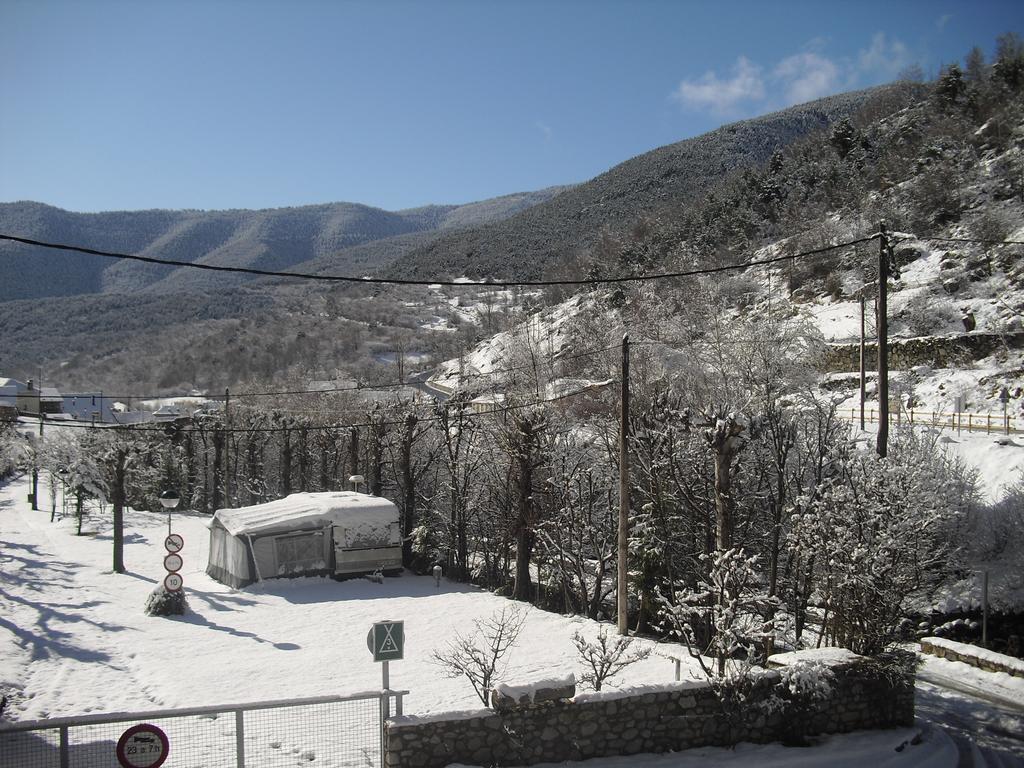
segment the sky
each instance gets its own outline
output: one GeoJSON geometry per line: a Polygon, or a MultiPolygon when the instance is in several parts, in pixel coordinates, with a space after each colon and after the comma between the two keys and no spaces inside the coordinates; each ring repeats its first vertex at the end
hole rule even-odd
{"type": "Polygon", "coordinates": [[[916,63],[928,78],[978,45],[990,56],[998,35],[1011,31],[1024,35],[1024,2],[942,0],[690,2],[582,0],[444,0],[412,2],[228,1],[0,0],[0,202],[33,200],[80,212],[161,208],[264,208],[347,201],[396,210],[428,204],[453,204],[587,180],[637,154],[712,130],[722,124],[831,94],[890,81],[916,63]]]}

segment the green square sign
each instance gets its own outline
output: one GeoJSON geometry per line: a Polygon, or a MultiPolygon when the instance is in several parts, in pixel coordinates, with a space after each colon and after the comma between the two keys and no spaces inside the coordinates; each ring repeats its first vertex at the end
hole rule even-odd
{"type": "Polygon", "coordinates": [[[367,645],[373,656],[375,662],[399,660],[403,658],[404,646],[404,621],[383,621],[373,625],[367,637],[367,645]]]}

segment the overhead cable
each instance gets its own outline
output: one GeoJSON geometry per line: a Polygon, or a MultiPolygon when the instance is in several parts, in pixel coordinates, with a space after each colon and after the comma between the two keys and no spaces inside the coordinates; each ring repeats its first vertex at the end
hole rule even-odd
{"type": "Polygon", "coordinates": [[[223,266],[98,250],[75,245],[54,243],[0,233],[0,239],[36,247],[77,252],[85,254],[165,266],[173,266],[212,271],[319,281],[372,284],[425,286],[442,286],[462,288],[497,287],[541,287],[571,285],[594,285],[652,281],[721,273],[812,256],[874,240],[878,237],[877,233],[856,240],[834,244],[794,254],[713,267],[662,273],[613,277],[529,281],[525,280],[505,281],[488,280],[478,283],[459,281],[402,279],[398,278],[359,277],[265,270],[243,267],[223,266]]]}

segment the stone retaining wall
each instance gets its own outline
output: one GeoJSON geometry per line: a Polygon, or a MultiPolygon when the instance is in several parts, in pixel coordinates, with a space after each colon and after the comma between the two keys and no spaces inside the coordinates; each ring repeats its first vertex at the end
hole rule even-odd
{"type": "MultiPolygon", "coordinates": [[[[728,718],[715,694],[706,684],[684,683],[623,693],[596,693],[501,713],[487,710],[423,717],[408,716],[390,719],[386,726],[385,768],[442,768],[451,763],[487,766],[522,765],[647,752],[658,753],[711,745],[727,746],[742,741],[765,743],[794,736],[794,728],[810,734],[912,725],[914,717],[913,676],[888,675],[882,665],[868,660],[832,665],[835,681],[831,698],[785,717],[781,712],[728,718]]],[[[767,671],[758,679],[752,698],[764,701],[780,678],[778,671],[767,671]]]]}
{"type": "MultiPolygon", "coordinates": [[[[1024,332],[1005,333],[972,332],[959,334],[890,340],[889,346],[889,367],[896,370],[907,369],[917,365],[926,365],[938,368],[962,366],[965,362],[983,359],[1003,349],[1024,349],[1024,332]]],[[[825,372],[854,372],[859,370],[859,343],[845,344],[829,344],[819,367],[825,372]]],[[[877,366],[875,344],[870,342],[865,345],[866,368],[871,371],[877,366]]]]}
{"type": "Polygon", "coordinates": [[[921,652],[933,655],[953,661],[960,661],[989,672],[1004,672],[1010,675],[1024,678],[1024,660],[996,653],[980,647],[935,637],[927,637],[920,640],[921,652]]]}

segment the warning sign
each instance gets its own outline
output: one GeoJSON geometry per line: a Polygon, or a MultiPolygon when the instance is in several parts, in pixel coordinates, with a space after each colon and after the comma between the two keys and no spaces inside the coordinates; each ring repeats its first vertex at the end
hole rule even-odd
{"type": "Polygon", "coordinates": [[[367,637],[367,645],[373,656],[375,662],[399,660],[403,658],[404,650],[404,621],[383,621],[373,625],[367,637]]]}

